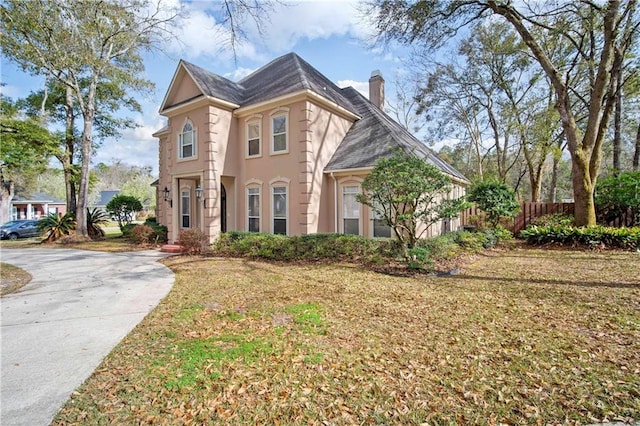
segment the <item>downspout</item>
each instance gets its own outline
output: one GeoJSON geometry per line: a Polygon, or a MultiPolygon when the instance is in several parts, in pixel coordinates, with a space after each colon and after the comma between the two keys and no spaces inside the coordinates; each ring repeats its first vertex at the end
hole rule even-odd
{"type": "Polygon", "coordinates": [[[334,233],[338,234],[338,193],[337,195],[338,186],[336,177],[334,176],[334,172],[331,172],[330,174],[334,182],[334,233]]]}

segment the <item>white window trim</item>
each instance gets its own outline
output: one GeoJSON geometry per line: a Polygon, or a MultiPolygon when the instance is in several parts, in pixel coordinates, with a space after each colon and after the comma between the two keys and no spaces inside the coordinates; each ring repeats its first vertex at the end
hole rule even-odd
{"type": "Polygon", "coordinates": [[[269,207],[269,212],[270,232],[274,235],[274,218],[275,220],[274,211],[274,205],[273,201],[274,195],[274,188],[279,187],[285,187],[286,203],[286,209],[285,213],[286,227],[285,235],[290,235],[290,208],[291,204],[290,193],[290,178],[279,176],[269,181],[270,192],[269,207]]]}
{"type": "Polygon", "coordinates": [[[190,119],[186,119],[183,125],[182,125],[178,134],[178,161],[189,161],[198,159],[197,138],[197,130],[190,119]],[[193,138],[192,137],[193,151],[193,155],[188,157],[183,157],[183,152],[182,137],[184,128],[187,124],[191,125],[193,138]]]}
{"type": "Polygon", "coordinates": [[[259,224],[257,232],[261,232],[263,224],[262,217],[262,208],[263,204],[262,195],[262,190],[261,186],[255,185],[250,185],[246,187],[246,221],[245,228],[247,232],[256,232],[250,230],[250,219],[253,218],[249,215],[249,211],[250,201],[249,203],[250,195],[250,189],[258,189],[258,194],[257,194],[259,202],[258,216],[257,217],[259,224]]]}
{"type": "Polygon", "coordinates": [[[258,114],[250,116],[246,119],[245,132],[245,159],[254,158],[258,158],[262,157],[263,148],[262,119],[262,114],[258,114]],[[258,124],[259,144],[259,153],[255,155],[249,155],[249,126],[254,124],[258,124]]]}
{"type": "Polygon", "coordinates": [[[191,187],[184,187],[180,189],[179,214],[179,225],[180,229],[189,229],[193,228],[192,223],[192,206],[191,187]],[[183,211],[183,196],[185,193],[188,195],[189,203],[189,214],[185,215],[183,211]],[[189,227],[187,228],[183,226],[183,219],[186,215],[189,217],[189,227]]]}
{"type": "MultiPolygon", "coordinates": [[[[338,232],[341,234],[345,234],[344,225],[344,205],[343,207],[344,199],[344,187],[349,186],[358,186],[360,189],[360,193],[362,193],[362,186],[363,179],[358,177],[353,176],[349,176],[338,180],[339,205],[338,208],[338,232]]],[[[360,205],[359,230],[357,235],[364,236],[364,210],[363,205],[360,205]]]]}
{"type": "Polygon", "coordinates": [[[269,123],[270,129],[269,137],[270,155],[280,155],[289,153],[289,146],[290,140],[289,135],[290,131],[289,126],[290,122],[289,117],[289,108],[282,107],[275,110],[270,113],[269,123]],[[274,151],[274,133],[273,122],[274,118],[280,117],[285,116],[285,143],[286,149],[281,151],[274,151]]]}

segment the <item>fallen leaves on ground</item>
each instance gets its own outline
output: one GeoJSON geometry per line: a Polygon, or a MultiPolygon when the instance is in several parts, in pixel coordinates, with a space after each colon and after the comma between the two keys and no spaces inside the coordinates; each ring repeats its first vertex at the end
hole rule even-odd
{"type": "Polygon", "coordinates": [[[112,352],[86,383],[72,396],[56,418],[55,424],[584,424],[598,421],[640,419],[640,257],[638,253],[519,249],[484,256],[457,275],[444,278],[422,277],[392,277],[345,265],[282,265],[231,259],[170,258],[165,261],[176,273],[176,284],[166,299],[112,352]]]}

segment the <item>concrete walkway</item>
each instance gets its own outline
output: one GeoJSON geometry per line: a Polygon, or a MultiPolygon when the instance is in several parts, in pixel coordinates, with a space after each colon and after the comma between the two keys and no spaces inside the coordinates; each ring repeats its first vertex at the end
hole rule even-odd
{"type": "Polygon", "coordinates": [[[33,277],[32,281],[16,293],[1,298],[1,347],[0,422],[3,426],[16,425],[48,425],[73,391],[88,378],[102,360],[159,302],[170,290],[174,281],[173,272],[156,261],[167,255],[156,251],[121,253],[110,253],[65,249],[1,249],[0,260],[27,270],[33,277]]]}

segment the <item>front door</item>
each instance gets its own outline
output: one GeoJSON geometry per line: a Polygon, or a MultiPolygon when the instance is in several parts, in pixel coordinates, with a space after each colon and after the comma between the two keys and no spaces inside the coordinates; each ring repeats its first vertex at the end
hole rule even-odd
{"type": "Polygon", "coordinates": [[[221,184],[221,232],[227,232],[227,205],[226,203],[227,199],[226,190],[223,184],[221,184]]]}

